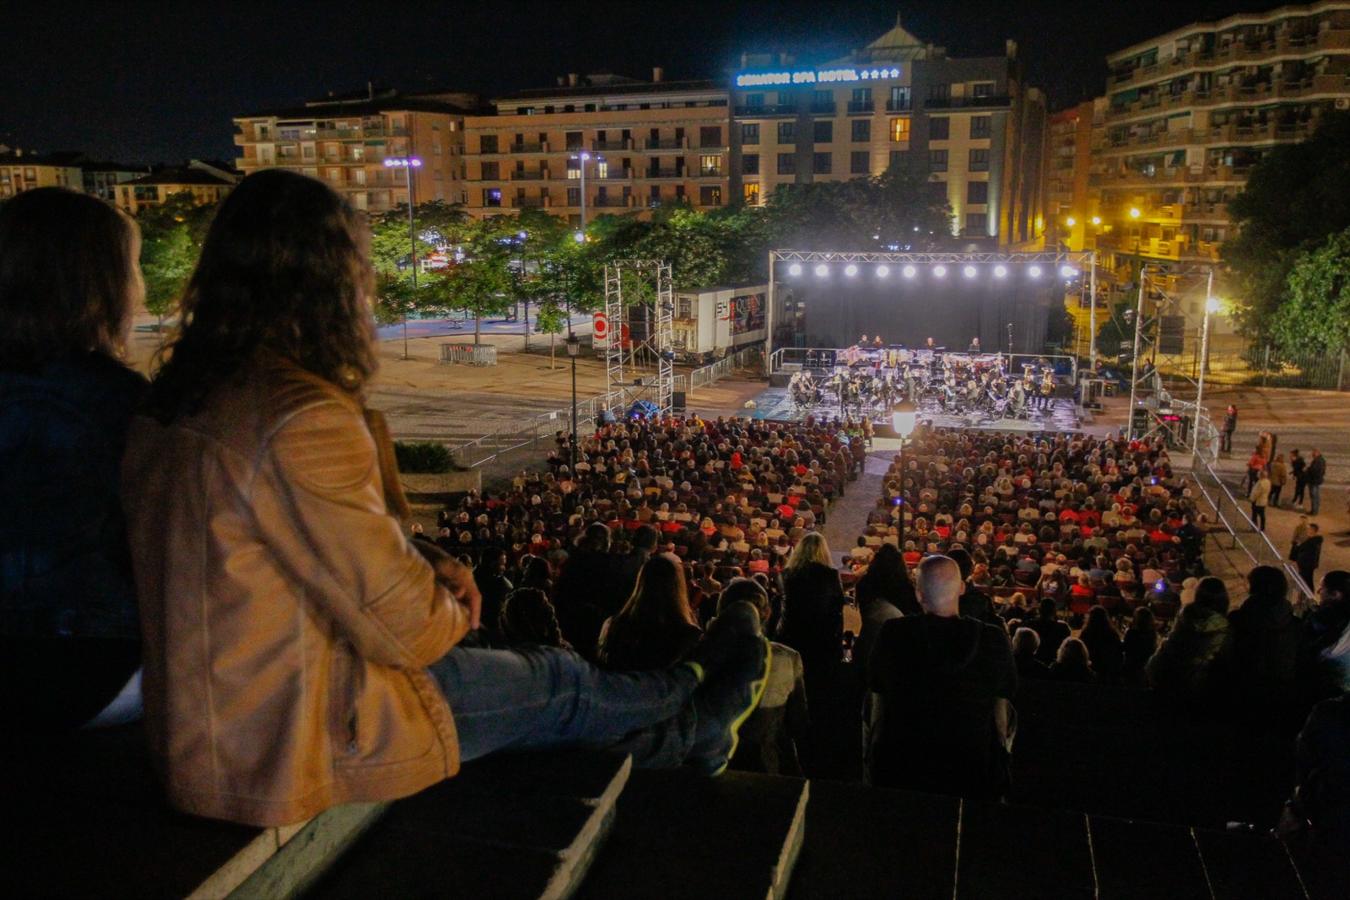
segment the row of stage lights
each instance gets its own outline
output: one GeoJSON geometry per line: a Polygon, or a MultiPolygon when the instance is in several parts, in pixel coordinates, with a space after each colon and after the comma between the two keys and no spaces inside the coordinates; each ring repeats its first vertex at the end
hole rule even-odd
{"type": "MultiPolygon", "coordinates": [[[[1031,279],[1040,279],[1045,273],[1044,267],[1035,264],[1025,266],[1026,276],[1031,279]]],[[[907,279],[912,279],[918,276],[919,268],[911,263],[900,268],[900,274],[907,279]]],[[[1067,280],[1076,277],[1079,273],[1078,269],[1067,264],[1060,267],[1059,276],[1067,280]]],[[[929,270],[934,278],[942,279],[948,275],[948,266],[941,264],[935,264],[929,270]]],[[[979,274],[979,267],[967,263],[961,270],[961,274],[968,279],[975,279],[979,274]]],[[[1010,273],[1009,267],[1001,264],[990,267],[994,277],[1001,279],[1008,277],[1010,273]]],[[[817,277],[824,278],[831,274],[830,265],[818,262],[812,269],[817,277]]],[[[860,271],[858,264],[849,263],[843,267],[843,274],[848,277],[857,277],[860,271]]],[[[788,275],[795,277],[802,276],[804,269],[802,263],[793,263],[788,266],[788,275]]],[[[891,267],[885,264],[875,266],[875,275],[879,278],[887,278],[891,273],[891,267]]]]}

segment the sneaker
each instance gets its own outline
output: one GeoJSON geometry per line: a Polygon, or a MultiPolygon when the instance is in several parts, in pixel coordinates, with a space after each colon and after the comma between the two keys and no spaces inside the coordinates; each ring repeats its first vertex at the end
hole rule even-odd
{"type": "Polygon", "coordinates": [[[688,655],[682,664],[694,670],[700,684],[715,674],[729,662],[734,659],[739,640],[744,637],[759,637],[763,631],[759,613],[752,604],[743,601],[731,604],[709,623],[705,636],[688,655]]]}
{"type": "Polygon", "coordinates": [[[715,777],[724,772],[737,747],[739,730],[758,706],[766,687],[771,664],[771,644],[763,635],[747,636],[741,635],[734,645],[735,656],[693,696],[697,720],[694,743],[685,761],[687,765],[708,776],[715,777]]]}

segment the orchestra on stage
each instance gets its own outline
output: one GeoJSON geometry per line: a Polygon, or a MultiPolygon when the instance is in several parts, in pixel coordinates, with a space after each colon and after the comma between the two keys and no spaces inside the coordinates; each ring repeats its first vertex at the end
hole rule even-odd
{"type": "Polygon", "coordinates": [[[978,337],[973,339],[965,353],[953,353],[928,338],[921,350],[885,345],[880,335],[870,341],[864,334],[856,345],[840,350],[809,351],[802,369],[790,377],[789,394],[799,412],[818,407],[836,408],[842,416],[884,418],[899,400],[907,400],[922,408],[954,415],[973,415],[993,419],[1028,419],[1035,410],[1048,410],[1056,389],[1056,374],[1046,358],[1020,364],[1019,371],[1009,371],[1009,354],[982,352],[978,337]]]}

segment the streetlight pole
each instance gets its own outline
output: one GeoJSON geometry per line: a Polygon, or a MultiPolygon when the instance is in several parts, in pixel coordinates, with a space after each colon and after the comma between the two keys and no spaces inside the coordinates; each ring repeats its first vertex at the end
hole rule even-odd
{"type": "MultiPolygon", "coordinates": [[[[412,282],[413,291],[416,292],[418,285],[418,269],[414,207],[413,169],[420,167],[423,161],[417,157],[410,156],[406,157],[387,157],[383,164],[388,168],[402,168],[405,172],[407,196],[412,282]]],[[[409,359],[408,338],[408,315],[405,307],[402,320],[403,342],[403,359],[409,359]]]]}
{"type": "Polygon", "coordinates": [[[580,176],[580,226],[576,239],[579,243],[584,242],[587,218],[586,169],[587,162],[594,159],[598,162],[605,162],[603,156],[597,155],[593,156],[590,152],[580,150],[573,158],[579,162],[580,176]]]}
{"type": "Polygon", "coordinates": [[[1195,418],[1192,427],[1192,456],[1198,455],[1198,444],[1206,373],[1211,315],[1219,309],[1219,300],[1213,296],[1213,272],[1211,268],[1208,275],[1206,287],[1206,297],[1202,324],[1199,371],[1197,379],[1197,388],[1195,418]]]}
{"type": "Polygon", "coordinates": [[[905,443],[915,427],[917,418],[917,407],[907,399],[898,402],[892,407],[891,426],[900,441],[898,460],[900,468],[900,500],[898,518],[898,543],[903,557],[906,534],[906,525],[905,518],[908,504],[905,492],[906,473],[904,455],[905,443]]]}
{"type": "Polygon", "coordinates": [[[567,351],[571,364],[571,437],[569,442],[570,452],[570,471],[574,480],[576,478],[578,427],[577,394],[577,371],[576,366],[580,340],[570,329],[569,320],[569,334],[566,340],[567,351]]]}
{"type": "MultiPolygon", "coordinates": [[[[525,241],[527,240],[527,232],[523,231],[518,233],[520,252],[520,277],[523,285],[526,277],[525,241]]],[[[522,304],[523,308],[524,331],[523,335],[524,349],[527,353],[529,349],[529,298],[525,297],[522,304]]]]}

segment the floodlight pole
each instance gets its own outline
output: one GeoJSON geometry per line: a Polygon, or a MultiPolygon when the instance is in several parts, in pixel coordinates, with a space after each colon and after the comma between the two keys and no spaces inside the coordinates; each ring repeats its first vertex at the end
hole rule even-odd
{"type": "Polygon", "coordinates": [[[1207,278],[1200,352],[1200,365],[1197,381],[1197,391],[1195,405],[1195,416],[1192,426],[1192,457],[1198,456],[1198,441],[1201,421],[1205,382],[1205,372],[1207,365],[1211,312],[1213,301],[1213,270],[1211,266],[1207,278]]]}
{"type": "MultiPolygon", "coordinates": [[[[408,158],[404,167],[407,189],[408,211],[411,263],[412,287],[415,296],[418,286],[418,268],[414,211],[412,168],[412,158],[408,158]]],[[[408,338],[408,316],[405,308],[402,322],[403,340],[403,359],[409,359],[408,338]]]]}
{"type": "Polygon", "coordinates": [[[775,290],[775,263],[776,251],[770,250],[768,256],[768,284],[767,297],[764,371],[766,377],[772,377],[772,365],[774,322],[775,290]]]}
{"type": "Polygon", "coordinates": [[[1096,377],[1097,367],[1097,328],[1096,311],[1097,279],[1096,252],[1094,249],[1090,258],[1090,269],[1089,290],[1090,294],[1089,313],[1089,378],[1096,377]]]}

